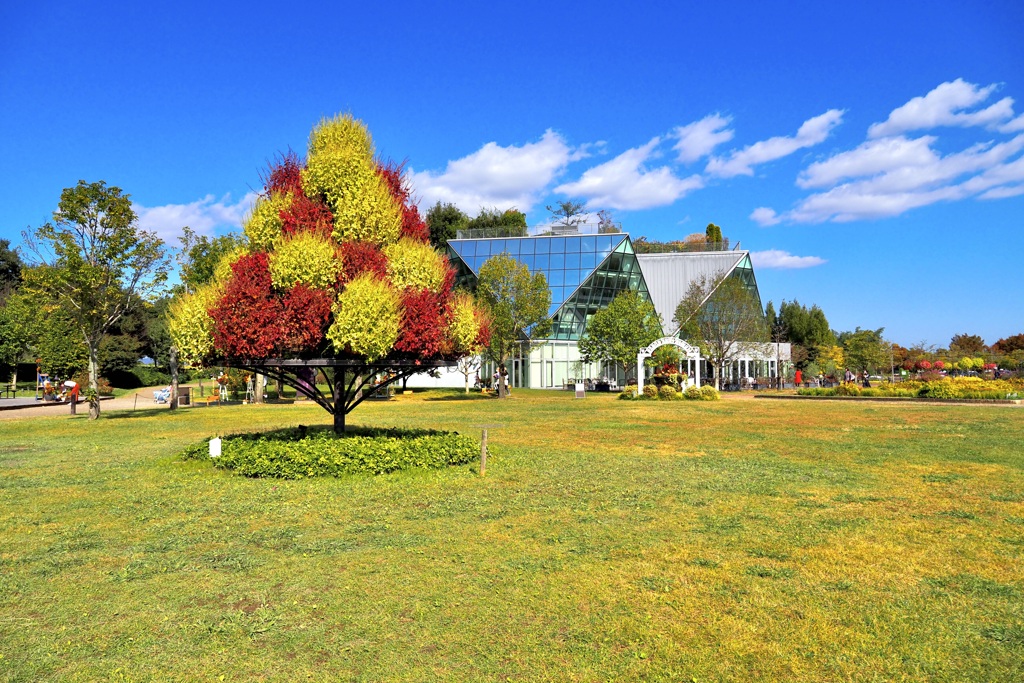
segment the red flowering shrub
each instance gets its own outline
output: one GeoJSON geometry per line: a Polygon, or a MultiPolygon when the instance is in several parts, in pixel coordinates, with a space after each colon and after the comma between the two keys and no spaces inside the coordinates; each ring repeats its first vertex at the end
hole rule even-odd
{"type": "Polygon", "coordinates": [[[400,334],[394,348],[400,352],[412,354],[419,358],[426,358],[450,352],[450,341],[445,338],[446,325],[444,321],[442,300],[437,293],[425,289],[421,290],[406,290],[402,295],[403,315],[400,334]]]}
{"type": "Polygon", "coordinates": [[[404,163],[400,164],[393,161],[389,161],[385,163],[378,163],[378,174],[382,177],[395,200],[402,208],[402,218],[401,235],[425,242],[429,240],[429,229],[420,215],[417,207],[411,203],[410,191],[404,172],[404,163]]]}
{"type": "Polygon", "coordinates": [[[297,195],[302,193],[302,181],[301,177],[302,163],[294,152],[290,151],[287,155],[281,156],[276,162],[272,164],[264,180],[267,193],[282,194],[293,193],[297,195]]]}
{"type": "Polygon", "coordinates": [[[934,365],[933,363],[933,368],[937,370],[943,370],[945,367],[945,363],[942,361],[935,361],[934,365]]]}
{"type": "Polygon", "coordinates": [[[364,272],[371,272],[381,279],[387,279],[387,261],[385,256],[374,243],[349,241],[341,244],[342,258],[342,270],[338,277],[342,286],[364,272]]]}
{"type": "Polygon", "coordinates": [[[333,297],[330,293],[324,290],[311,288],[299,283],[283,296],[280,326],[281,331],[279,345],[282,351],[303,353],[314,350],[324,338],[333,297]]]}
{"type": "Polygon", "coordinates": [[[932,368],[932,364],[929,360],[921,360],[917,361],[916,365],[919,370],[929,370],[932,368]]]}
{"type": "Polygon", "coordinates": [[[231,267],[233,275],[226,285],[224,295],[209,313],[214,322],[213,334],[215,346],[229,355],[252,358],[267,358],[279,343],[282,306],[280,300],[273,295],[267,253],[258,252],[240,257],[231,267]]]}
{"type": "Polygon", "coordinates": [[[289,235],[299,232],[310,232],[327,239],[331,237],[333,229],[333,214],[327,206],[317,201],[311,200],[300,192],[294,194],[290,205],[279,213],[282,223],[282,231],[284,235],[289,235]]]}

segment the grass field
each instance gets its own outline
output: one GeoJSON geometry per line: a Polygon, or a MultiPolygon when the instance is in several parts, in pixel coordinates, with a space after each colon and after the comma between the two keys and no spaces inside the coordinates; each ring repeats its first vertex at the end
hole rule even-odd
{"type": "Polygon", "coordinates": [[[757,401],[731,397],[719,402],[624,402],[602,395],[575,402],[568,393],[519,391],[508,402],[431,392],[356,408],[350,423],[451,429],[478,434],[475,425],[494,424],[486,478],[473,468],[299,481],[251,480],[175,456],[184,446],[214,434],[329,421],[315,406],[248,406],[108,413],[99,422],[66,417],[0,421],[0,681],[296,680],[425,681],[1020,681],[1024,672],[1024,408],[757,401]]]}

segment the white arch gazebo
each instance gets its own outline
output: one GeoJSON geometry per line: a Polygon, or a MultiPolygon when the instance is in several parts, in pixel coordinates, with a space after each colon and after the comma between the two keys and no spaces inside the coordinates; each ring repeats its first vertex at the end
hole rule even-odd
{"type": "Polygon", "coordinates": [[[699,349],[676,337],[669,336],[658,339],[639,351],[637,358],[637,373],[638,395],[643,394],[644,382],[644,360],[652,356],[655,350],[666,345],[672,345],[681,349],[685,354],[687,359],[695,361],[695,370],[693,377],[696,386],[700,387],[700,356],[699,349]]]}

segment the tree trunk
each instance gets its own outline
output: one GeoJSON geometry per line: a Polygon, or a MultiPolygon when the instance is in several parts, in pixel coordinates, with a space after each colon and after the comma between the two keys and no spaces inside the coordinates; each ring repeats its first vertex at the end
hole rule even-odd
{"type": "Polygon", "coordinates": [[[254,387],[253,402],[257,404],[261,404],[264,402],[263,393],[263,375],[257,373],[254,376],[254,387]]]}
{"type": "Polygon", "coordinates": [[[345,388],[344,378],[345,374],[341,368],[334,370],[334,385],[333,389],[334,401],[334,416],[333,427],[336,434],[343,434],[345,430],[345,405],[346,403],[344,394],[345,388]]]}
{"type": "Polygon", "coordinates": [[[89,418],[91,420],[99,419],[100,411],[100,406],[98,390],[98,343],[90,339],[88,344],[89,360],[90,411],[89,418]]]}
{"type": "Polygon", "coordinates": [[[283,399],[284,383],[282,379],[278,378],[276,381],[277,391],[277,398],[279,401],[283,399]]]}
{"type": "Polygon", "coordinates": [[[169,366],[171,377],[171,391],[169,401],[169,410],[175,410],[178,406],[179,379],[178,372],[177,351],[176,346],[171,345],[169,351],[169,366]]]}

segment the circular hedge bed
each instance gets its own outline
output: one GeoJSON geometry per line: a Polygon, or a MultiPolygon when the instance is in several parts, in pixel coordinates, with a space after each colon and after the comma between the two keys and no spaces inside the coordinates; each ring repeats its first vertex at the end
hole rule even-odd
{"type": "Polygon", "coordinates": [[[244,476],[292,479],[321,476],[339,476],[355,473],[379,474],[413,468],[440,468],[468,463],[479,457],[480,445],[472,438],[453,432],[418,430],[351,428],[342,435],[336,435],[329,427],[311,428],[300,427],[263,433],[230,435],[221,439],[221,456],[210,458],[208,438],[182,451],[181,458],[189,460],[210,460],[215,466],[231,470],[244,476]]]}

